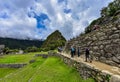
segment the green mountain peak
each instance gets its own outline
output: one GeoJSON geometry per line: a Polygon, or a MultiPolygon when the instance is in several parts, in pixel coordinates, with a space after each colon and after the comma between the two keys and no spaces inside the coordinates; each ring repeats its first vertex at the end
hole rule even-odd
{"type": "Polygon", "coordinates": [[[63,36],[59,30],[57,30],[55,31],[49,35],[43,44],[42,47],[43,48],[47,50],[53,50],[60,46],[64,46],[66,41],[66,40],[63,36]]]}

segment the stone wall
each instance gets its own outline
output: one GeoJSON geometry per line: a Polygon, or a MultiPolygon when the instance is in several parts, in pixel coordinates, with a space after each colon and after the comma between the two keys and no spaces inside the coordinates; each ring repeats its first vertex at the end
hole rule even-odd
{"type": "Polygon", "coordinates": [[[0,55],[3,54],[3,50],[5,47],[5,45],[0,45],[0,55]]]}
{"type": "Polygon", "coordinates": [[[25,66],[26,65],[28,64],[0,64],[0,68],[21,68],[25,66]]]}
{"type": "MultiPolygon", "coordinates": [[[[82,54],[86,53],[85,52],[85,48],[88,47],[90,50],[90,54],[93,55],[94,59],[98,61],[99,61],[112,65],[119,67],[120,67],[120,19],[118,21],[116,21],[113,23],[112,24],[110,23],[103,26],[100,26],[100,28],[91,32],[87,34],[81,35],[83,36],[80,36],[69,41],[68,42],[66,46],[65,51],[67,51],[68,52],[71,46],[80,47],[81,53],[82,54]]],[[[119,14],[119,19],[120,17],[120,16],[119,14]]]]}
{"type": "Polygon", "coordinates": [[[46,58],[50,55],[46,54],[35,54],[36,57],[41,56],[42,58],[46,58]]]}
{"type": "Polygon", "coordinates": [[[5,47],[5,45],[0,45],[0,49],[4,49],[5,47]]]}
{"type": "Polygon", "coordinates": [[[56,56],[61,58],[64,62],[66,64],[72,67],[76,68],[82,78],[87,79],[88,78],[92,78],[96,81],[94,82],[120,82],[120,76],[116,75],[113,74],[108,72],[108,71],[97,69],[99,68],[95,68],[90,65],[83,62],[78,61],[80,62],[73,60],[75,59],[72,59],[68,57],[64,56],[60,54],[49,53],[49,56],[56,56]]]}

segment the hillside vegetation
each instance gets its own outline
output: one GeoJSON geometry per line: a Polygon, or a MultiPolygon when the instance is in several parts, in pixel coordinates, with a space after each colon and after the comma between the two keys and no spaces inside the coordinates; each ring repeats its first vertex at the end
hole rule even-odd
{"type": "Polygon", "coordinates": [[[43,42],[44,41],[36,40],[23,40],[19,39],[5,38],[0,38],[0,44],[2,44],[11,49],[26,49],[26,48],[34,46],[39,48],[42,44],[43,42]]]}
{"type": "Polygon", "coordinates": [[[85,29],[85,33],[89,33],[89,32],[93,31],[94,24],[95,25],[103,26],[106,25],[110,23],[112,23],[112,24],[116,22],[117,23],[116,21],[118,21],[120,12],[120,0],[114,0],[114,1],[110,3],[107,7],[104,7],[101,11],[101,17],[91,22],[91,24],[85,29]]]}
{"type": "Polygon", "coordinates": [[[66,41],[66,40],[58,30],[56,30],[56,31],[49,35],[43,44],[42,47],[43,48],[47,50],[53,50],[60,46],[64,46],[66,41]]]}

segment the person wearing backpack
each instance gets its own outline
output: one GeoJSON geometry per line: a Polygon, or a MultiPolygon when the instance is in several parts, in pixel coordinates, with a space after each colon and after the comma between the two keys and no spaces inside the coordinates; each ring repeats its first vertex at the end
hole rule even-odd
{"type": "Polygon", "coordinates": [[[88,58],[89,60],[89,57],[90,53],[88,48],[86,48],[85,51],[85,61],[86,63],[88,58]]]}
{"type": "Polygon", "coordinates": [[[92,63],[92,59],[93,59],[91,54],[90,56],[90,52],[89,48],[86,48],[85,51],[85,61],[86,63],[88,58],[89,60],[89,62],[92,63]]]}
{"type": "Polygon", "coordinates": [[[79,58],[80,55],[80,48],[79,46],[77,52],[79,58]]]}
{"type": "Polygon", "coordinates": [[[71,47],[70,51],[71,49],[71,57],[74,57],[74,53],[75,51],[74,47],[71,47]]]}

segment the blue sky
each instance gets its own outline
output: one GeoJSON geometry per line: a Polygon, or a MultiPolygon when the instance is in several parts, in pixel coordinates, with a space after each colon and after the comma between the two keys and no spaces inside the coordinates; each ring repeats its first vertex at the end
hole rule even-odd
{"type": "Polygon", "coordinates": [[[56,30],[58,30],[63,34],[66,39],[69,39],[73,37],[77,36],[81,33],[84,32],[85,29],[91,22],[92,21],[97,18],[100,17],[100,11],[102,8],[107,6],[109,2],[111,2],[114,0],[0,0],[0,37],[6,37],[24,39],[28,38],[35,39],[44,39],[51,33],[56,30]]]}

